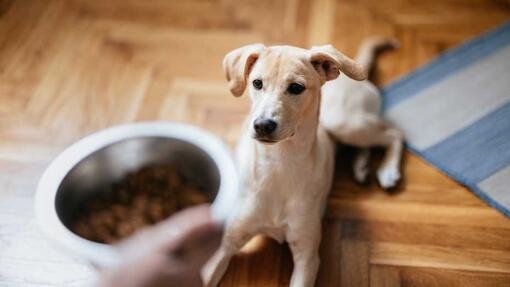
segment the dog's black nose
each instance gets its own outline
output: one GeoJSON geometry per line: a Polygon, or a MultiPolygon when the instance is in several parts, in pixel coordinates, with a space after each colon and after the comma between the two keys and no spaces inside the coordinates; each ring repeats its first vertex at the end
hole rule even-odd
{"type": "Polygon", "coordinates": [[[254,128],[258,136],[267,136],[269,135],[276,130],[277,126],[276,122],[270,119],[265,119],[259,118],[254,121],[254,128]]]}

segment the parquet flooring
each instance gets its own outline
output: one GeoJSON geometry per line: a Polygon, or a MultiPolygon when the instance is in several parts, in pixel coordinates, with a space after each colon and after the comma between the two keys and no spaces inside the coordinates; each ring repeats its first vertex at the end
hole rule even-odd
{"type": "MultiPolygon", "coordinates": [[[[124,0],[0,0],[0,187],[0,286],[79,286],[87,284],[94,272],[81,263],[70,259],[46,242],[35,225],[32,210],[33,195],[38,178],[49,161],[68,144],[89,133],[119,123],[149,120],[172,120],[192,123],[211,131],[234,146],[249,106],[248,99],[230,97],[221,69],[221,61],[225,53],[244,44],[262,42],[268,45],[282,43],[308,47],[314,44],[331,43],[348,55],[353,56],[359,43],[369,35],[385,35],[400,39],[401,49],[380,56],[374,80],[383,86],[432,59],[442,52],[510,19],[510,2],[502,0],[316,0],[196,0],[182,1],[156,0],[146,1],[124,0]]],[[[337,160],[337,169],[324,223],[321,253],[322,263],[317,286],[418,286],[510,286],[510,221],[459,185],[414,155],[406,153],[404,160],[405,179],[400,188],[391,194],[380,190],[374,180],[365,186],[355,185],[348,170],[349,151],[341,148],[337,160]]],[[[293,263],[288,248],[258,236],[233,261],[220,286],[288,286],[293,263]]]]}

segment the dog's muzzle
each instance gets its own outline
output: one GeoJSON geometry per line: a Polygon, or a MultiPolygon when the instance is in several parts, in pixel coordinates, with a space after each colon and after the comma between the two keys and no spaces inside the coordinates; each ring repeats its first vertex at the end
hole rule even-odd
{"type": "Polygon", "coordinates": [[[274,120],[262,118],[257,118],[254,122],[254,128],[257,138],[263,138],[261,139],[267,138],[275,131],[277,127],[277,123],[274,120]]]}

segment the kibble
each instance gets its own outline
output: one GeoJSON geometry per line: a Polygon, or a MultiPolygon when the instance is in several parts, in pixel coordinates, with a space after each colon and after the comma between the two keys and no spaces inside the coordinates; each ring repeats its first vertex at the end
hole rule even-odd
{"type": "Polygon", "coordinates": [[[73,232],[87,239],[102,243],[113,243],[131,235],[137,230],[165,219],[177,211],[193,205],[209,202],[212,200],[205,192],[178,173],[174,167],[166,165],[144,167],[136,172],[129,174],[119,182],[100,192],[95,196],[86,200],[82,206],[78,208],[71,227],[73,232]]]}

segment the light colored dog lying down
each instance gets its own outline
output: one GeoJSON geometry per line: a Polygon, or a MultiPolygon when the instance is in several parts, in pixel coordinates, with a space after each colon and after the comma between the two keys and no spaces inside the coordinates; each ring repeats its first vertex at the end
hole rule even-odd
{"type": "Polygon", "coordinates": [[[226,270],[231,257],[254,235],[263,234],[271,237],[280,242],[287,240],[293,256],[294,266],[290,286],[313,286],[319,266],[319,249],[321,233],[321,218],[332,182],[335,154],[335,140],[364,148],[355,159],[353,167],[356,179],[362,181],[367,176],[368,148],[372,146],[383,146],[387,148],[385,157],[377,172],[378,179],[382,187],[387,188],[394,186],[400,177],[399,169],[403,137],[402,133],[379,116],[380,96],[374,85],[365,80],[370,69],[377,49],[395,44],[388,39],[373,38],[366,41],[360,48],[356,62],[345,56],[330,45],[315,47],[309,50],[288,46],[267,46],[256,44],[242,47],[227,54],[223,63],[230,90],[234,96],[241,96],[247,88],[253,104],[245,126],[245,131],[238,146],[238,162],[243,184],[238,204],[227,222],[221,246],[202,271],[205,286],[216,286],[226,270]],[[338,77],[342,72],[346,76],[338,77]]]}

